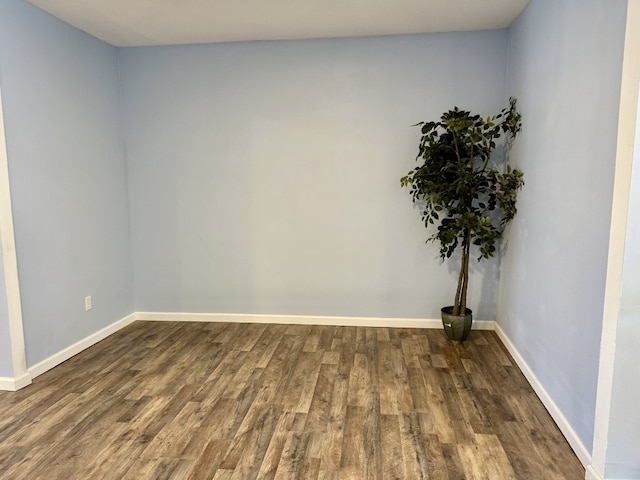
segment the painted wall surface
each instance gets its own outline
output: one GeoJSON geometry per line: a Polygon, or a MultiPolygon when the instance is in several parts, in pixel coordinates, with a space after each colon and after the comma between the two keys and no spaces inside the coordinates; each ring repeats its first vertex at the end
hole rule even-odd
{"type": "Polygon", "coordinates": [[[611,402],[611,413],[607,454],[606,478],[617,479],[640,478],[640,409],[640,375],[638,375],[638,352],[640,352],[640,224],[638,220],[640,216],[640,115],[637,124],[632,175],[623,271],[621,305],[616,338],[616,354],[611,402]]]}
{"type": "MultiPolygon", "coordinates": [[[[488,114],[505,106],[506,31],[371,38],[224,44],[200,46],[121,49],[121,65],[130,187],[136,306],[137,311],[217,312],[439,318],[440,307],[451,303],[455,290],[455,265],[440,265],[435,245],[425,246],[426,232],[406,190],[400,190],[399,178],[414,166],[420,130],[410,125],[435,118],[454,105],[488,114]]],[[[469,301],[479,320],[495,318],[497,262],[489,262],[473,274],[469,301]]]]}
{"type": "Polygon", "coordinates": [[[517,97],[523,117],[523,132],[512,153],[513,160],[525,173],[526,184],[519,198],[519,212],[509,232],[507,252],[502,262],[498,322],[568,420],[589,452],[592,446],[595,404],[615,155],[625,21],[626,1],[534,0],[509,31],[508,91],[517,97]]]}
{"type": "Polygon", "coordinates": [[[3,258],[2,249],[0,249],[0,377],[12,377],[14,376],[9,324],[8,309],[6,291],[6,287],[3,266],[3,258]]]}
{"type": "Polygon", "coordinates": [[[2,87],[7,145],[27,359],[27,365],[31,366],[133,311],[132,275],[127,207],[126,171],[119,122],[119,106],[117,50],[20,1],[4,0],[0,3],[0,79],[2,87]],[[84,312],[85,295],[93,295],[93,310],[84,312]]]}

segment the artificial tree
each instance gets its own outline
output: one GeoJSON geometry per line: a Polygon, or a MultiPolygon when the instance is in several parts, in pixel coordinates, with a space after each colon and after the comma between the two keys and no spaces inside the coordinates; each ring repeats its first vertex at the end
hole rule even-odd
{"type": "Polygon", "coordinates": [[[457,286],[452,312],[453,316],[463,316],[467,311],[467,297],[469,274],[469,263],[472,245],[477,246],[478,260],[492,257],[496,251],[496,243],[502,236],[506,225],[516,214],[516,193],[523,185],[523,172],[508,165],[508,150],[521,128],[521,116],[516,109],[516,100],[510,97],[510,105],[495,116],[484,117],[456,107],[442,114],[440,121],[419,122],[422,134],[416,159],[420,164],[401,179],[401,187],[409,187],[413,202],[421,207],[422,219],[428,230],[436,229],[426,242],[439,241],[441,260],[450,258],[457,248],[461,248],[461,260],[457,286]]]}

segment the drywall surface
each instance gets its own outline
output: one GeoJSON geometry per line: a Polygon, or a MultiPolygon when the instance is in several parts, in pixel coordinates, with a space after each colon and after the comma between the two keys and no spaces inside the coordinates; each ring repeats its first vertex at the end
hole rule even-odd
{"type": "MultiPolygon", "coordinates": [[[[401,190],[399,180],[414,165],[420,131],[411,125],[436,118],[454,105],[488,115],[506,105],[505,88],[506,31],[373,38],[269,42],[170,47],[121,49],[120,54],[129,170],[136,306],[137,311],[216,312],[439,318],[439,308],[453,302],[457,264],[440,264],[436,245],[425,245],[426,232],[406,190],[401,190]]],[[[479,320],[495,318],[497,261],[474,267],[469,302],[479,320]]]]}
{"type": "Polygon", "coordinates": [[[640,478],[640,409],[640,378],[638,364],[640,348],[640,224],[638,220],[640,216],[640,117],[636,124],[636,134],[631,182],[622,282],[622,292],[616,339],[616,353],[611,401],[611,412],[605,472],[606,478],[619,479],[640,478]]]}
{"type": "Polygon", "coordinates": [[[498,321],[588,450],[592,447],[597,379],[616,144],[626,4],[623,0],[595,2],[534,0],[511,28],[509,34],[508,90],[518,98],[523,118],[523,132],[512,153],[512,159],[525,173],[526,184],[519,198],[519,212],[509,232],[506,253],[502,261],[498,321]]]}
{"type": "Polygon", "coordinates": [[[0,4],[0,69],[19,276],[21,291],[27,362],[31,366],[133,311],[131,258],[127,208],[126,170],[119,124],[119,99],[116,49],[89,36],[21,1],[3,0],[0,4]],[[93,296],[93,309],[85,313],[83,298],[88,295],[93,296]]]}

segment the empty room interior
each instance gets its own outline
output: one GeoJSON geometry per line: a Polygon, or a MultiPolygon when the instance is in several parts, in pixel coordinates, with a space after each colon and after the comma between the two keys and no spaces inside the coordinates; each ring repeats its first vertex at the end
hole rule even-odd
{"type": "Polygon", "coordinates": [[[504,0],[292,2],[0,0],[0,412],[0,478],[237,478],[640,479],[640,159],[637,125],[640,78],[640,0],[504,0]],[[450,303],[459,273],[453,263],[443,262],[399,178],[416,166],[421,123],[455,107],[491,116],[509,104],[516,97],[523,126],[509,153],[509,163],[525,172],[515,214],[494,257],[471,265],[468,298],[475,322],[467,341],[449,342],[443,332],[439,309],[450,303]]]}

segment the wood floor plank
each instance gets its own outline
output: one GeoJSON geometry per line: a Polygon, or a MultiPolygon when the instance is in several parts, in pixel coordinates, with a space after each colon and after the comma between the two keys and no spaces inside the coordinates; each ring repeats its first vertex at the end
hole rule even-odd
{"type": "Polygon", "coordinates": [[[470,378],[470,374],[458,372],[453,372],[451,376],[459,398],[461,409],[465,418],[469,423],[474,433],[479,434],[489,434],[493,432],[493,426],[484,408],[482,403],[479,399],[479,394],[474,388],[470,378]]]}
{"type": "Polygon", "coordinates": [[[405,478],[409,480],[429,478],[428,459],[426,454],[424,441],[422,439],[422,435],[418,413],[404,413],[400,415],[400,434],[405,474],[405,478]]]}
{"type": "Polygon", "coordinates": [[[397,348],[391,350],[392,365],[392,369],[394,377],[394,385],[395,395],[398,411],[403,413],[414,411],[413,396],[411,391],[411,387],[409,383],[409,377],[401,348],[397,348]]]}
{"type": "Polygon", "coordinates": [[[516,476],[500,443],[496,436],[478,434],[473,443],[458,444],[457,449],[466,473],[467,478],[471,478],[481,480],[491,480],[496,478],[500,478],[506,480],[515,480],[516,476]]]}
{"type": "Polygon", "coordinates": [[[368,361],[365,353],[355,353],[353,364],[351,370],[349,381],[348,405],[353,406],[365,406],[366,402],[366,388],[368,380],[368,361]]]}
{"type": "Polygon", "coordinates": [[[467,417],[463,414],[460,397],[454,383],[450,373],[440,370],[438,374],[439,383],[445,400],[447,417],[449,419],[455,433],[456,443],[473,443],[475,431],[474,433],[471,423],[467,417]]]}
{"type": "Polygon", "coordinates": [[[417,479],[446,480],[509,479],[528,480],[549,479],[576,480],[584,478],[584,469],[494,332],[474,331],[464,344],[449,343],[441,330],[354,327],[220,323],[135,322],[34,380],[33,384],[17,392],[0,392],[0,480],[134,479],[263,480],[417,479]]]}
{"type": "Polygon", "coordinates": [[[180,457],[180,455],[188,444],[193,432],[199,428],[203,420],[204,414],[200,402],[186,402],[182,409],[178,412],[176,416],[163,427],[148,444],[144,452],[143,457],[148,458],[175,458],[180,457]]]}
{"type": "Polygon", "coordinates": [[[365,420],[365,408],[360,406],[350,406],[347,406],[345,421],[340,469],[362,471],[364,453],[363,449],[364,441],[363,437],[364,433],[362,428],[365,420]]]}
{"type": "Polygon", "coordinates": [[[310,397],[308,403],[306,400],[298,409],[298,411],[304,411],[305,407],[308,413],[306,417],[305,431],[310,432],[326,432],[331,421],[330,416],[334,387],[336,379],[337,365],[322,364],[317,377],[317,381],[312,383],[315,388],[310,397]]]}
{"type": "Polygon", "coordinates": [[[452,424],[452,420],[448,413],[445,397],[440,382],[440,369],[434,368],[422,369],[422,374],[425,385],[427,398],[427,404],[429,407],[428,413],[431,420],[432,429],[424,433],[437,433],[441,443],[448,444],[455,444],[456,440],[455,432],[452,424]]]}
{"type": "Polygon", "coordinates": [[[253,325],[249,324],[244,325],[243,337],[242,341],[235,347],[239,350],[248,352],[253,350],[259,340],[267,328],[267,325],[257,324],[253,325]]]}
{"type": "Polygon", "coordinates": [[[369,360],[367,376],[368,380],[366,387],[366,397],[365,420],[363,427],[364,451],[364,463],[362,472],[363,478],[378,479],[382,479],[381,437],[380,414],[380,398],[378,378],[378,360],[377,337],[372,329],[365,329],[365,350],[369,360]]]}
{"type": "MultiPolygon", "coordinates": [[[[383,340],[378,343],[378,377],[380,396],[380,409],[382,415],[398,415],[398,402],[396,393],[394,369],[393,365],[394,359],[392,355],[393,346],[390,341],[383,340]]],[[[384,337],[389,337],[387,329],[387,335],[384,337]]]]}
{"type": "Polygon", "coordinates": [[[397,415],[381,415],[380,421],[381,437],[381,476],[383,479],[396,480],[404,480],[404,463],[402,453],[402,447],[398,417],[397,415]]]}
{"type": "Polygon", "coordinates": [[[291,373],[282,402],[286,410],[301,413],[308,413],[310,405],[312,401],[321,364],[322,352],[305,352],[303,349],[295,366],[291,373]]]}
{"type": "Polygon", "coordinates": [[[447,471],[449,479],[453,479],[466,480],[467,478],[455,444],[441,444],[444,459],[447,467],[447,471]]]}
{"type": "Polygon", "coordinates": [[[271,480],[275,477],[285,445],[288,439],[289,432],[292,431],[296,415],[294,412],[283,412],[279,417],[273,433],[265,452],[262,463],[257,474],[256,478],[260,480],[271,480]]]}
{"type": "Polygon", "coordinates": [[[254,348],[262,354],[256,365],[257,368],[266,368],[268,364],[269,364],[274,353],[278,347],[286,329],[286,325],[270,325],[268,329],[266,329],[254,348]]]}
{"type": "Polygon", "coordinates": [[[256,478],[263,462],[264,457],[283,410],[282,406],[272,405],[260,405],[251,409],[240,428],[240,432],[236,435],[223,464],[234,463],[232,480],[243,480],[249,478],[256,478]]]}
{"type": "Polygon", "coordinates": [[[288,435],[277,469],[275,478],[303,478],[301,475],[305,467],[306,452],[310,437],[310,434],[306,432],[293,432],[288,435]]]}
{"type": "Polygon", "coordinates": [[[202,453],[194,465],[194,467],[190,473],[188,478],[191,480],[209,480],[215,475],[221,464],[225,455],[229,448],[231,441],[225,440],[213,439],[208,442],[202,451],[202,453]]]}
{"type": "Polygon", "coordinates": [[[338,372],[335,378],[326,428],[321,456],[321,470],[328,472],[336,471],[340,469],[343,448],[342,450],[347,410],[348,390],[348,378],[346,374],[341,374],[338,367],[338,372]]]}
{"type": "Polygon", "coordinates": [[[432,434],[423,435],[424,446],[428,464],[429,478],[431,480],[448,480],[451,478],[456,479],[455,475],[450,477],[446,459],[442,446],[437,435],[432,434]]]}

